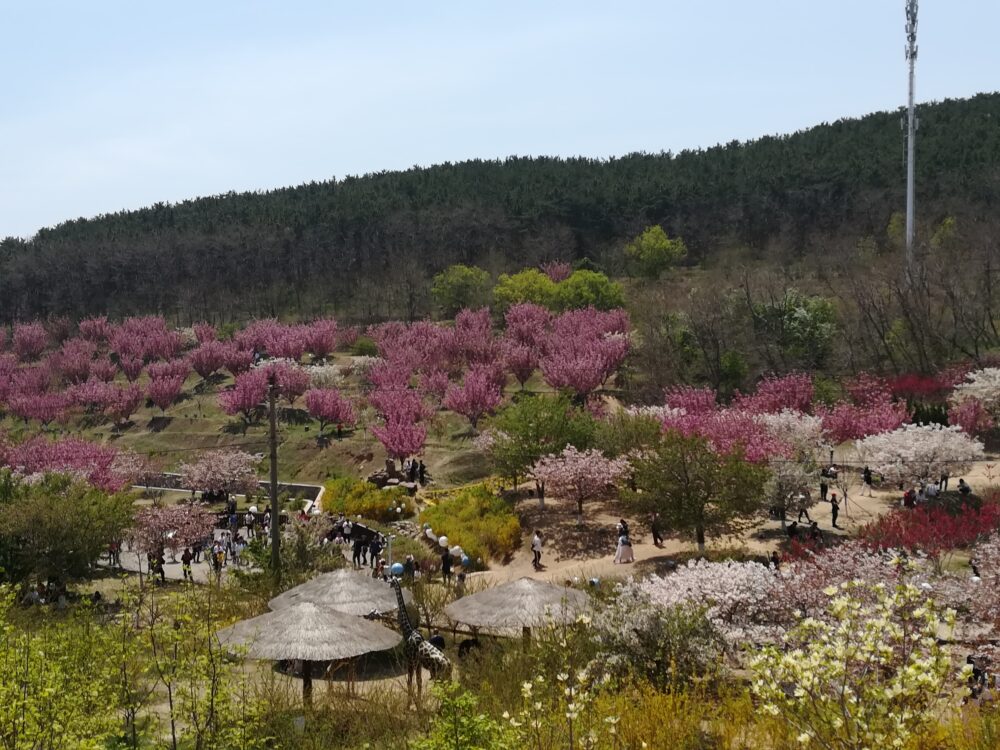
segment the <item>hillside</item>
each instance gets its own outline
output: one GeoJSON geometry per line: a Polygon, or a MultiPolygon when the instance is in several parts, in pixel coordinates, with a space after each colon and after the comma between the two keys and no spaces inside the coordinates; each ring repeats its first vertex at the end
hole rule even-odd
{"type": "MultiPolygon", "coordinates": [[[[180,323],[205,318],[232,320],[252,315],[333,313],[356,320],[419,316],[427,312],[429,277],[452,262],[475,263],[498,273],[551,259],[592,259],[614,272],[620,242],[650,223],[658,223],[687,242],[692,263],[704,262],[728,247],[750,247],[758,257],[811,253],[829,243],[880,234],[903,202],[903,144],[897,111],[821,125],[795,134],[672,154],[634,154],[609,160],[510,157],[502,161],[474,161],[321,182],[264,193],[229,194],[69,222],[41,231],[29,241],[8,239],[0,243],[0,321],[43,316],[161,312],[180,323]]],[[[949,215],[994,224],[1000,188],[1000,94],[983,94],[967,100],[950,100],[921,107],[917,182],[920,216],[929,224],[949,215]]]]}

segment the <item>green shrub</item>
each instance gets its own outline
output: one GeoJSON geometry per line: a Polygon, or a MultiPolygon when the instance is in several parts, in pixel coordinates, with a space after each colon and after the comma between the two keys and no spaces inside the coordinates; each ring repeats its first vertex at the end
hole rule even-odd
{"type": "Polygon", "coordinates": [[[419,520],[429,524],[437,536],[446,535],[452,544],[461,546],[467,555],[474,561],[508,557],[519,546],[521,537],[520,522],[508,502],[492,493],[481,484],[459,489],[445,496],[435,505],[424,510],[419,520]]]}
{"type": "Polygon", "coordinates": [[[374,340],[366,336],[359,336],[351,346],[350,351],[353,356],[370,356],[375,357],[379,355],[378,348],[374,340]]]}
{"type": "Polygon", "coordinates": [[[370,482],[348,478],[341,478],[326,482],[323,500],[323,509],[332,513],[342,513],[351,518],[359,516],[366,519],[382,522],[388,522],[412,516],[414,512],[414,504],[404,488],[380,489],[370,482]],[[396,507],[402,507],[402,513],[396,513],[396,507]]]}

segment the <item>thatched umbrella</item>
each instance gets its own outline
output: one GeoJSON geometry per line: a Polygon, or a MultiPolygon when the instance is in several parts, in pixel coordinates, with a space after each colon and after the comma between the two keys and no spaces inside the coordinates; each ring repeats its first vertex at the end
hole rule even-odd
{"type": "MultiPolygon", "coordinates": [[[[379,612],[391,612],[397,610],[397,601],[393,589],[382,581],[365,574],[343,569],[319,575],[307,582],[285,592],[270,601],[269,606],[276,611],[297,603],[308,602],[353,615],[364,616],[375,610],[379,612]]],[[[409,605],[412,601],[412,596],[408,590],[403,591],[404,601],[409,605]]]]}
{"type": "Polygon", "coordinates": [[[530,634],[530,629],[552,623],[566,623],[574,621],[578,615],[589,607],[589,597],[585,592],[547,582],[525,577],[520,579],[458,599],[445,607],[445,613],[451,620],[506,635],[514,634],[520,629],[526,636],[530,634]]]}
{"type": "Polygon", "coordinates": [[[240,622],[218,632],[219,641],[228,648],[246,648],[246,653],[253,658],[267,660],[301,660],[303,664],[303,700],[307,705],[311,703],[313,662],[347,660],[369,653],[393,648],[402,640],[399,634],[381,625],[358,617],[310,603],[299,603],[240,622]]]}

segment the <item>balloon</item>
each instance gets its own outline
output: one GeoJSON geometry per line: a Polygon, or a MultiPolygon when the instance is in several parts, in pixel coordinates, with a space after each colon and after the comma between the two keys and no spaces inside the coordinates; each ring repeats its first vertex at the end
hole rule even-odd
{"type": "Polygon", "coordinates": [[[453,557],[457,558],[461,558],[463,555],[463,551],[461,547],[456,545],[449,550],[453,557]]]}
{"type": "Polygon", "coordinates": [[[428,527],[425,532],[428,539],[432,540],[432,541],[436,539],[436,535],[430,527],[428,527]]]}
{"type": "Polygon", "coordinates": [[[402,576],[404,571],[404,567],[401,563],[397,562],[392,565],[390,569],[390,573],[395,576],[402,576]]]}
{"type": "Polygon", "coordinates": [[[439,545],[443,548],[447,548],[448,546],[448,540],[447,536],[441,536],[438,540],[439,545]]]}
{"type": "Polygon", "coordinates": [[[468,568],[471,564],[471,560],[467,555],[463,555],[461,559],[462,566],[468,568]]]}

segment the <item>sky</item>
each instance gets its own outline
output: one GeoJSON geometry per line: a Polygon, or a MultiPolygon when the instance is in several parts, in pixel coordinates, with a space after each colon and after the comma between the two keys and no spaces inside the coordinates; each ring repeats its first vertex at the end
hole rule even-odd
{"type": "MultiPolygon", "coordinates": [[[[25,236],[65,220],[231,191],[261,190],[372,172],[469,159],[527,155],[608,157],[638,151],[675,151],[793,131],[838,118],[897,108],[905,103],[904,0],[755,0],[701,0],[533,2],[396,2],[172,0],[167,3],[104,0],[61,2],[0,0],[0,236],[25,236]]],[[[995,0],[922,0],[919,17],[918,102],[1000,90],[1000,3],[995,0]]]]}

